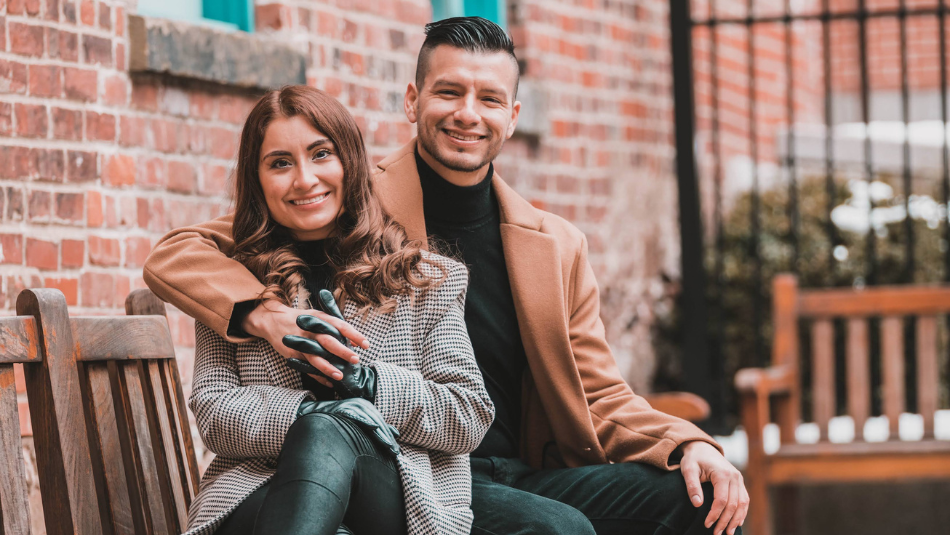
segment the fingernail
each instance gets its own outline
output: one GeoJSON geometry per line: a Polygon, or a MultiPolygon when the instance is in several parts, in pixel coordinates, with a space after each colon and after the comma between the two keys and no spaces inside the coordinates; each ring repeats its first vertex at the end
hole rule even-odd
{"type": "Polygon", "coordinates": [[[368,349],[370,345],[368,341],[369,340],[365,340],[361,343],[361,347],[365,348],[363,349],[368,349]]]}
{"type": "Polygon", "coordinates": [[[343,378],[343,374],[338,372],[339,373],[334,373],[333,376],[335,379],[339,380],[343,378]]]}
{"type": "Polygon", "coordinates": [[[702,502],[702,498],[698,495],[694,495],[690,498],[694,506],[700,506],[702,502]]]}

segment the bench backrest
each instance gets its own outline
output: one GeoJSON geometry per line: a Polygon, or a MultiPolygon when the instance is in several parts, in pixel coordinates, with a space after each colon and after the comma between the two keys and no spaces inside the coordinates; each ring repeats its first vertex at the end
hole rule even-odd
{"type": "MultiPolygon", "coordinates": [[[[924,438],[934,438],[934,415],[938,407],[939,378],[938,357],[938,319],[950,312],[950,286],[885,286],[862,289],[827,289],[800,291],[795,276],[783,274],[773,280],[773,364],[799,369],[799,320],[810,320],[811,386],[813,420],[820,428],[820,441],[828,440],[828,423],[835,414],[836,400],[834,320],[842,320],[845,325],[845,384],[847,395],[847,412],[855,421],[855,441],[863,440],[863,430],[871,409],[870,320],[879,320],[882,413],[888,418],[890,439],[898,438],[899,415],[906,410],[904,322],[907,317],[915,317],[917,412],[924,417],[924,438]]],[[[796,392],[789,404],[789,414],[781,415],[782,443],[794,442],[794,434],[789,424],[798,421],[799,400],[796,392]]]]}
{"type": "Polygon", "coordinates": [[[33,375],[24,367],[34,432],[47,533],[181,534],[187,524],[187,509],[197,489],[198,473],[172,342],[162,303],[143,291],[135,291],[126,302],[127,312],[152,314],[120,317],[68,317],[64,296],[55,290],[24,290],[17,301],[17,314],[35,317],[43,366],[33,366],[33,375]],[[42,382],[50,386],[45,392],[42,382]]]}
{"type": "Polygon", "coordinates": [[[0,318],[0,535],[26,535],[30,533],[30,521],[28,495],[24,462],[21,447],[20,423],[18,414],[17,397],[13,364],[18,363],[34,367],[41,359],[38,345],[34,318],[18,316],[0,318]]]}

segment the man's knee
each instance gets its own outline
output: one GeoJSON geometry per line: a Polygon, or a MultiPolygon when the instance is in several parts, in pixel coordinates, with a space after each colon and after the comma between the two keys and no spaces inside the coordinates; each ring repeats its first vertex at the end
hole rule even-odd
{"type": "Polygon", "coordinates": [[[503,525],[481,525],[477,517],[472,531],[473,535],[597,535],[589,519],[582,513],[572,507],[555,502],[556,505],[538,508],[525,509],[521,514],[507,518],[503,525]]]}

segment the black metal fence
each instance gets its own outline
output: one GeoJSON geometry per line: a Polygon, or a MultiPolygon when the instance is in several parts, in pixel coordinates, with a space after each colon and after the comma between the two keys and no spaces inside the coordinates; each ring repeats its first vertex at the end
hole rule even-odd
{"type": "MultiPolygon", "coordinates": [[[[767,365],[769,361],[769,291],[771,276],[780,271],[796,272],[806,287],[950,281],[950,227],[947,208],[950,197],[950,146],[948,139],[946,0],[909,4],[907,0],[870,4],[865,0],[850,3],[817,0],[811,5],[786,0],[761,7],[754,1],[709,0],[699,11],[686,0],[672,0],[670,13],[683,274],[680,323],[684,342],[682,386],[705,397],[714,408],[710,431],[727,431],[733,423],[732,377],[738,367],[767,365]],[[747,186],[737,193],[726,191],[729,155],[736,155],[736,130],[745,135],[745,147],[738,147],[747,165],[747,186]],[[770,123],[760,113],[763,78],[784,80],[784,95],[772,95],[770,123]],[[896,72],[878,73],[881,42],[893,42],[896,72]],[[911,133],[920,133],[936,164],[922,171],[914,166],[920,152],[911,133]],[[757,42],[765,31],[784,45],[777,63],[774,47],[764,51],[757,42]],[[854,71],[851,93],[833,85],[841,70],[854,71]],[[929,42],[913,34],[922,19],[934,22],[929,42]],[[726,84],[732,99],[744,78],[745,95],[741,106],[723,99],[726,84]],[[803,98],[818,99],[804,126],[800,103],[803,98]],[[866,229],[843,228],[846,215],[860,214],[858,228],[866,221],[866,229]],[[763,147],[763,129],[782,130],[771,141],[775,146],[763,147]],[[777,171],[764,183],[761,169],[766,157],[777,171]],[[900,154],[889,163],[875,160],[888,148],[900,154]],[[800,79],[801,65],[809,65],[814,83],[800,79]],[[722,36],[744,32],[743,47],[722,36]],[[700,75],[694,59],[700,39],[703,66],[700,75]],[[724,147],[724,130],[731,125],[731,142],[724,147]],[[784,117],[774,111],[776,99],[784,104],[784,117]],[[744,72],[737,71],[737,54],[744,56],[744,72]],[[923,71],[932,73],[930,85],[920,80],[923,71]],[[875,84],[888,87],[889,103],[875,84]],[[884,35],[881,21],[897,29],[884,35]],[[873,192],[882,190],[894,193],[885,199],[873,192]],[[931,105],[912,107],[926,97],[931,105]],[[840,110],[850,105],[850,121],[840,110]],[[703,87],[701,102],[697,100],[696,87],[703,87]],[[893,120],[877,124],[877,118],[887,116],[893,120]],[[933,134],[935,124],[941,133],[936,142],[933,134]],[[927,202],[928,217],[919,216],[927,202]]],[[[914,347],[912,325],[908,325],[908,352],[914,347]]],[[[907,394],[913,404],[913,384],[907,394]]]]}

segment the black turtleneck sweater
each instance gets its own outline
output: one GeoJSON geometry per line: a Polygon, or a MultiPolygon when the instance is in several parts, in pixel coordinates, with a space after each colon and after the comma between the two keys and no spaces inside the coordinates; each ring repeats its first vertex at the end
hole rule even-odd
{"type": "MultiPolygon", "coordinates": [[[[329,263],[325,249],[325,240],[295,242],[298,255],[307,265],[309,269],[305,279],[307,289],[310,294],[310,302],[313,309],[320,310],[317,299],[317,295],[321,289],[332,289],[331,282],[335,273],[329,263]]],[[[303,388],[311,391],[320,400],[331,400],[335,397],[332,389],[326,387],[319,383],[307,374],[301,372],[303,388]]]]}
{"type": "Polygon", "coordinates": [[[465,318],[477,362],[496,410],[494,421],[482,442],[472,455],[478,457],[492,456],[514,458],[519,456],[522,378],[527,363],[518,325],[500,234],[500,210],[491,184],[494,169],[490,167],[486,178],[476,185],[468,187],[456,186],[443,179],[416,152],[416,157],[423,193],[425,223],[428,235],[449,254],[465,262],[470,270],[470,281],[466,299],[465,318]]]}

